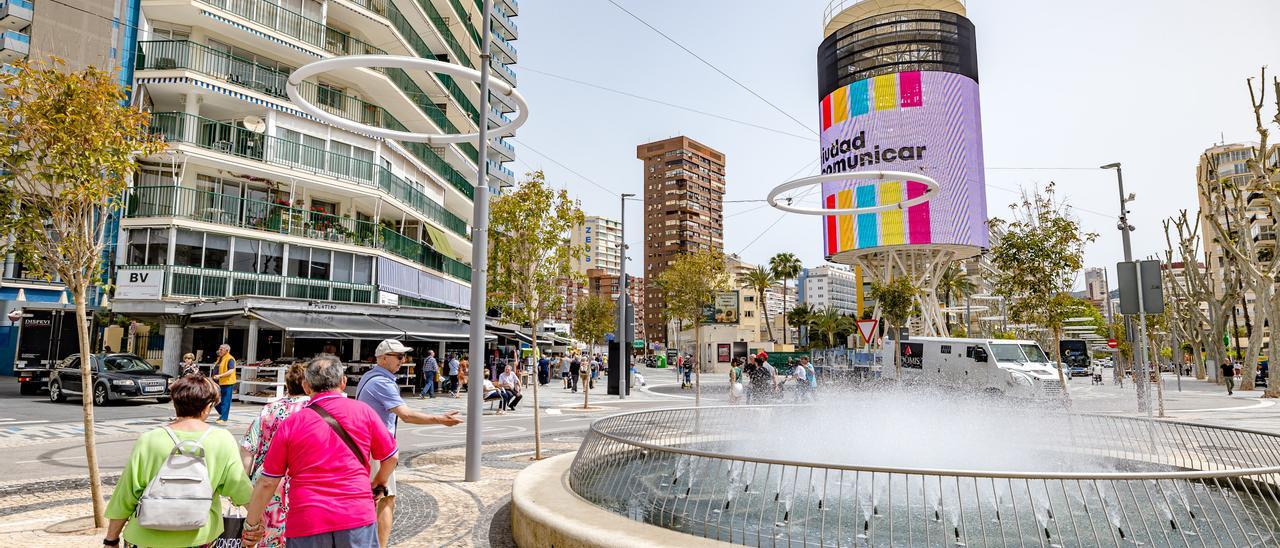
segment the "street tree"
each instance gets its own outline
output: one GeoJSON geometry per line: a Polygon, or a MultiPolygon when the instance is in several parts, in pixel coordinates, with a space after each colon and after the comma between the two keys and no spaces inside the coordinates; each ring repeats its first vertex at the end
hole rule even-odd
{"type": "Polygon", "coordinates": [[[137,167],[137,155],[152,155],[163,149],[165,143],[148,132],[148,114],[125,105],[126,94],[115,75],[92,67],[70,72],[61,59],[54,58],[49,62],[18,62],[16,73],[0,75],[0,83],[6,100],[0,106],[0,118],[5,121],[6,131],[0,134],[0,192],[10,211],[0,219],[2,231],[23,263],[36,278],[60,278],[74,301],[80,354],[83,431],[95,527],[104,527],[104,506],[96,448],[90,365],[89,317],[86,305],[92,289],[103,283],[104,253],[110,216],[122,205],[122,198],[137,167]]]}
{"type": "MultiPolygon", "coordinates": [[[[803,269],[803,265],[800,259],[791,252],[782,252],[773,256],[770,260],[770,268],[775,278],[782,278],[783,306],[785,312],[788,308],[787,293],[787,285],[789,280],[797,277],[803,269]]],[[[783,345],[788,343],[788,316],[784,313],[783,318],[783,345]]]]}
{"type": "MultiPolygon", "coordinates": [[[[614,300],[598,295],[590,295],[575,302],[573,314],[572,329],[574,336],[594,346],[604,344],[607,333],[614,328],[616,306],[614,300]]],[[[590,382],[584,384],[584,400],[583,409],[589,409],[589,398],[590,382]]]]}
{"type": "Polygon", "coordinates": [[[663,293],[665,304],[665,313],[667,317],[678,321],[682,326],[687,323],[693,326],[695,337],[695,405],[700,405],[700,373],[703,367],[700,327],[704,317],[704,308],[712,304],[716,293],[728,289],[729,281],[723,251],[704,249],[678,254],[668,268],[657,276],[655,282],[663,293]]]}
{"type": "Polygon", "coordinates": [[[855,328],[853,319],[832,308],[826,308],[819,311],[815,310],[810,319],[812,329],[824,335],[827,343],[827,348],[836,348],[835,340],[840,334],[850,332],[855,328]]]}
{"type": "MultiPolygon", "coordinates": [[[[943,296],[943,304],[949,307],[953,305],[952,298],[960,299],[965,298],[975,293],[977,286],[966,270],[958,264],[952,263],[939,276],[936,291],[941,292],[943,296]]],[[[949,333],[951,328],[949,321],[947,326],[949,333]]]]}
{"type": "MultiPolygon", "coordinates": [[[[906,326],[909,319],[920,312],[917,302],[921,291],[910,279],[904,276],[893,278],[886,284],[872,283],[870,295],[876,300],[881,315],[888,323],[891,336],[895,342],[899,339],[897,328],[906,326]]],[[[895,375],[900,376],[899,352],[895,345],[894,354],[895,375]]]]}
{"type": "Polygon", "coordinates": [[[1171,265],[1180,260],[1184,266],[1176,272],[1171,268],[1166,269],[1163,276],[1166,298],[1173,307],[1172,317],[1175,321],[1171,324],[1178,339],[1191,344],[1196,378],[1202,380],[1209,376],[1218,378],[1218,365],[1226,360],[1225,349],[1221,342],[1226,332],[1231,311],[1239,301],[1241,284],[1240,271],[1233,258],[1227,256],[1219,268],[1207,268],[1199,262],[1201,256],[1200,213],[1191,221],[1186,210],[1181,210],[1179,214],[1164,221],[1167,248],[1165,253],[1166,263],[1171,265]],[[1200,359],[1201,355],[1210,360],[1208,366],[1200,359]]]}
{"type": "MultiPolygon", "coordinates": [[[[1246,290],[1254,295],[1254,327],[1249,334],[1249,345],[1242,368],[1241,390],[1252,390],[1264,331],[1260,326],[1275,325],[1280,319],[1280,292],[1276,291],[1274,280],[1280,275],[1280,262],[1271,249],[1259,249],[1248,231],[1246,206],[1260,200],[1272,212],[1280,211],[1280,164],[1271,159],[1270,126],[1280,123],[1280,81],[1274,78],[1268,83],[1266,70],[1263,66],[1260,84],[1256,89],[1252,77],[1247,81],[1256,129],[1259,139],[1246,163],[1249,170],[1247,179],[1242,182],[1228,174],[1219,173],[1212,157],[1205,162],[1213,172],[1201,174],[1203,179],[1210,182],[1209,189],[1202,189],[1201,194],[1222,194],[1221,205],[1203,213],[1215,232],[1214,240],[1220,244],[1240,271],[1246,290]],[[1274,89],[1276,114],[1268,119],[1264,118],[1263,111],[1266,106],[1268,84],[1274,89]],[[1218,211],[1225,213],[1220,220],[1218,211]]],[[[1280,397],[1280,368],[1269,368],[1268,387],[1263,397],[1280,397]]]]}
{"type": "Polygon", "coordinates": [[[808,330],[811,326],[812,318],[818,312],[806,303],[801,303],[786,312],[787,318],[790,324],[797,327],[799,338],[798,342],[801,346],[809,346],[808,334],[808,330]]]}
{"type": "MultiPolygon", "coordinates": [[[[490,212],[488,301],[497,308],[504,320],[528,327],[535,355],[538,347],[537,326],[563,305],[564,295],[559,289],[566,279],[573,280],[580,276],[570,268],[570,259],[583,253],[582,246],[571,245],[567,237],[572,228],[582,224],[585,218],[578,202],[570,198],[566,190],[555,190],[547,184],[542,170],[526,174],[524,182],[493,199],[490,212]]],[[[540,411],[538,405],[538,382],[533,382],[533,412],[535,436],[535,459],[541,459],[540,428],[540,411]]]]}
{"type": "Polygon", "coordinates": [[[738,281],[741,287],[755,292],[757,297],[757,305],[766,327],[770,342],[774,340],[766,303],[766,293],[777,281],[772,272],[763,266],[759,266],[755,269],[750,270],[739,276],[738,281]]]}
{"type": "Polygon", "coordinates": [[[994,280],[995,292],[1006,299],[1009,314],[1018,322],[1046,326],[1052,334],[1059,378],[1065,392],[1068,386],[1062,368],[1060,344],[1064,320],[1069,317],[1070,294],[1075,276],[1083,267],[1085,245],[1095,240],[1098,235],[1083,231],[1078,220],[1071,215],[1069,206],[1057,199],[1053,182],[1042,191],[1023,192],[1021,202],[1011,205],[1011,219],[994,218],[990,222],[992,229],[1002,233],[999,242],[990,250],[991,261],[996,271],[994,280]]]}

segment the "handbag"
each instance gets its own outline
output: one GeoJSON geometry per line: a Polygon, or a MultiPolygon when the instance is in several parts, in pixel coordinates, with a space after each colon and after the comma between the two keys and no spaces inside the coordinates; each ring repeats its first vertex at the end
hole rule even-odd
{"type": "Polygon", "coordinates": [[[232,506],[223,512],[223,523],[224,529],[219,538],[207,545],[211,548],[239,548],[243,545],[241,539],[246,518],[246,509],[242,507],[232,506]]]}

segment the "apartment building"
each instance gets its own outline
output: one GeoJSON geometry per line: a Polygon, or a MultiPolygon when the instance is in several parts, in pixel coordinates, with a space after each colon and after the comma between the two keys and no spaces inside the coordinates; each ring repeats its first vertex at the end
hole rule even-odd
{"type": "Polygon", "coordinates": [[[592,269],[601,270],[616,278],[622,270],[621,235],[621,224],[616,220],[598,216],[588,216],[582,225],[576,226],[571,230],[570,243],[574,246],[583,249],[582,254],[571,258],[571,269],[585,275],[592,269]]]}
{"type": "Polygon", "coordinates": [[[798,278],[797,287],[799,301],[817,310],[833,309],[842,314],[853,315],[858,313],[858,288],[854,269],[840,265],[822,265],[817,267],[804,269],[798,278]]]}
{"type": "MultiPolygon", "coordinates": [[[[496,0],[492,28],[481,29],[480,2],[471,0],[142,0],[135,67],[135,102],[152,113],[152,129],[170,145],[163,153],[147,158],[129,193],[120,232],[121,249],[116,258],[115,311],[163,324],[166,367],[184,350],[209,355],[224,340],[244,362],[327,351],[348,359],[367,357],[372,340],[392,336],[444,346],[446,340],[465,345],[470,292],[471,216],[479,150],[471,143],[438,146],[378,139],[325,124],[300,111],[286,96],[285,81],[293,69],[316,60],[354,54],[409,55],[478,68],[482,40],[491,41],[493,76],[515,86],[516,0],[496,0]]],[[[502,123],[515,108],[502,94],[491,94],[490,110],[479,113],[480,91],[475,84],[432,73],[394,69],[351,69],[332,72],[303,83],[300,94],[335,116],[388,129],[435,133],[472,132],[481,122],[502,123]]],[[[503,139],[488,142],[490,187],[512,185],[515,174],[503,164],[514,159],[514,148],[503,139]]]]}
{"type": "MultiPolygon", "coordinates": [[[[680,136],[637,146],[637,158],[643,162],[644,190],[644,277],[652,281],[666,269],[678,254],[701,249],[723,250],[723,195],[725,191],[725,159],[722,153],[685,136],[680,136]]],[[[646,295],[643,319],[645,330],[654,341],[665,345],[668,339],[663,296],[655,284],[650,284],[646,295]]]]}

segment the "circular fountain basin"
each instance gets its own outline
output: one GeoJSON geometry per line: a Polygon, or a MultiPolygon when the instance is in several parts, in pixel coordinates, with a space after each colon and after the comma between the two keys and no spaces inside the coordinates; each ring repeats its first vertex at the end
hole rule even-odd
{"type": "Polygon", "coordinates": [[[1048,412],[1012,412],[1004,408],[943,407],[941,416],[903,415],[930,410],[931,406],[857,405],[844,402],[836,406],[748,406],[691,408],[633,412],[605,418],[593,424],[570,468],[567,482],[574,493],[601,508],[639,522],[708,539],[753,546],[1221,546],[1259,546],[1280,544],[1280,436],[1247,430],[1109,416],[1048,412]]]}

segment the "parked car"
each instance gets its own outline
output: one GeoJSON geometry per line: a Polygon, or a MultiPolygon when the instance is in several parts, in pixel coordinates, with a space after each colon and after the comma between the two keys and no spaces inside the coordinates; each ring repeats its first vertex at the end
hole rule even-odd
{"type": "Polygon", "coordinates": [[[1074,365],[1068,368],[1069,377],[1090,377],[1089,369],[1082,365],[1074,365]]]}
{"type": "MultiPolygon", "coordinates": [[[[91,396],[95,406],[104,406],[113,401],[132,399],[154,399],[161,403],[169,402],[169,385],[172,377],[159,371],[144,359],[133,354],[124,353],[92,354],[91,381],[91,396]]],[[[80,355],[73,355],[60,362],[51,373],[49,384],[49,397],[52,402],[65,402],[69,396],[81,397],[81,380],[80,355]]]]}

